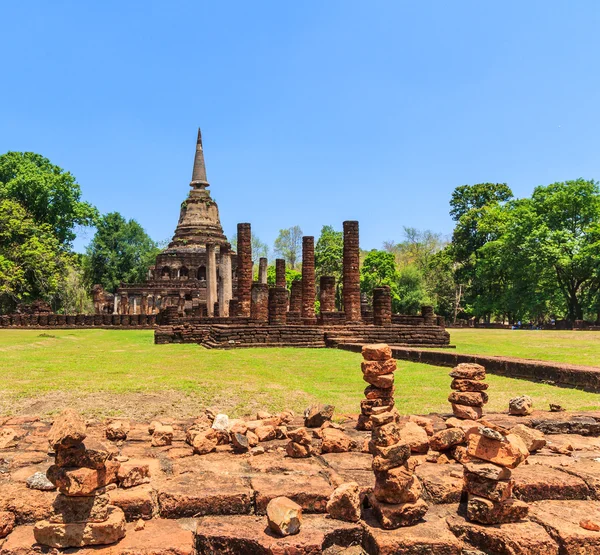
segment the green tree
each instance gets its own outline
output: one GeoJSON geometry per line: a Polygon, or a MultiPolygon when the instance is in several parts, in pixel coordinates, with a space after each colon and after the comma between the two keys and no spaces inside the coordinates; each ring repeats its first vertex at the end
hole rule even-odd
{"type": "Polygon", "coordinates": [[[415,265],[410,265],[403,268],[398,272],[395,293],[392,300],[393,307],[393,311],[397,313],[412,315],[418,314],[422,306],[430,303],[425,288],[423,276],[415,265]]]}
{"type": "Polygon", "coordinates": [[[398,301],[398,292],[397,288],[398,282],[398,274],[394,255],[385,251],[371,250],[366,256],[360,271],[361,288],[361,292],[365,293],[369,299],[372,299],[373,289],[380,286],[390,286],[393,303],[398,301]]]}
{"type": "Polygon", "coordinates": [[[301,256],[302,240],[303,233],[300,227],[296,225],[287,229],[281,229],[278,236],[275,240],[274,245],[274,253],[282,258],[284,258],[291,268],[291,269],[295,269],[298,261],[301,256]]]}
{"type": "Polygon", "coordinates": [[[153,264],[159,249],[157,245],[146,233],[139,223],[134,220],[126,220],[117,211],[104,215],[98,224],[96,233],[87,249],[87,256],[85,262],[85,271],[86,279],[89,284],[101,284],[105,290],[114,293],[121,282],[132,283],[140,282],[145,280],[149,266],[153,264]]]}
{"type": "Polygon", "coordinates": [[[66,256],[60,248],[60,244],[50,225],[36,222],[21,204],[13,200],[0,199],[0,309],[4,312],[11,312],[19,302],[29,302],[38,298],[50,302],[60,287],[67,261],[66,256]]]}
{"type": "Polygon", "coordinates": [[[74,229],[76,225],[87,226],[93,225],[99,216],[97,210],[87,202],[81,201],[81,190],[73,175],[50,162],[47,158],[32,152],[9,152],[0,156],[0,199],[16,201],[24,208],[31,219],[38,224],[47,224],[56,237],[61,247],[68,248],[75,237],[74,229]]]}
{"type": "Polygon", "coordinates": [[[343,256],[343,232],[334,230],[333,226],[323,225],[318,241],[315,246],[315,276],[316,274],[317,284],[322,276],[331,276],[335,277],[336,283],[336,303],[339,308],[342,304],[343,256]]]}
{"type": "Polygon", "coordinates": [[[55,298],[55,306],[57,311],[68,314],[77,314],[94,313],[94,308],[93,301],[90,293],[90,289],[85,279],[84,272],[81,264],[83,256],[71,256],[71,263],[67,265],[65,274],[60,288],[57,292],[55,298]]]}

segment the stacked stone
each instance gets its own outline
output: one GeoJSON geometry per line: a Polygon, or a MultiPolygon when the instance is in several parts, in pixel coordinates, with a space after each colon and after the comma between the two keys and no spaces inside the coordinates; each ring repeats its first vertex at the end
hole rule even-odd
{"type": "Polygon", "coordinates": [[[285,259],[275,259],[275,285],[279,287],[286,287],[286,264],[285,259]]]}
{"type": "Polygon", "coordinates": [[[488,394],[484,391],[488,388],[488,384],[484,382],[486,373],[484,367],[478,364],[472,363],[462,363],[457,365],[449,375],[453,378],[451,385],[453,390],[448,399],[452,406],[453,413],[457,418],[464,419],[476,420],[482,417],[482,406],[488,402],[488,394]]]}
{"type": "MultiPolygon", "coordinates": [[[[369,451],[374,457],[372,465],[376,480],[373,493],[369,495],[369,502],[377,519],[384,529],[393,529],[403,526],[410,526],[419,521],[428,510],[428,504],[421,498],[422,487],[414,472],[415,464],[410,460],[411,448],[409,443],[402,440],[398,412],[392,406],[379,406],[373,408],[370,416],[372,435],[369,445],[369,451]]],[[[393,381],[393,369],[391,374],[377,374],[381,370],[387,371],[392,362],[390,346],[382,344],[363,346],[363,355],[367,360],[367,375],[390,376],[393,381]]]]}
{"type": "Polygon", "coordinates": [[[361,365],[364,380],[369,384],[364,391],[365,399],[361,401],[361,413],[358,418],[357,429],[362,430],[370,430],[372,425],[371,418],[375,408],[379,411],[390,411],[394,406],[394,373],[396,369],[396,360],[392,358],[389,346],[385,344],[365,345],[362,349],[363,361],[361,365]]]}
{"type": "Polygon", "coordinates": [[[423,320],[425,325],[435,325],[435,319],[434,310],[433,306],[430,306],[426,305],[421,307],[421,312],[423,320]]]}
{"type": "Polygon", "coordinates": [[[291,291],[289,311],[295,314],[301,315],[302,301],[302,279],[291,282],[291,291]]]}
{"type": "Polygon", "coordinates": [[[247,223],[241,223],[237,225],[237,258],[238,264],[237,268],[238,280],[238,284],[237,293],[238,297],[237,316],[246,317],[250,317],[251,305],[252,266],[251,224],[247,223]]]}
{"type": "Polygon", "coordinates": [[[269,288],[268,301],[268,320],[270,325],[286,325],[286,318],[288,299],[288,292],[286,287],[276,287],[269,288]]]}
{"type": "Polygon", "coordinates": [[[268,320],[269,287],[266,283],[254,282],[251,289],[251,319],[262,322],[267,322],[268,320]]]}
{"type": "Polygon", "coordinates": [[[384,326],[392,324],[392,313],[391,290],[389,286],[384,286],[380,287],[373,288],[373,323],[377,326],[384,326]]]}
{"type": "Polygon", "coordinates": [[[315,312],[315,300],[316,296],[315,275],[314,236],[304,236],[302,239],[302,300],[301,315],[304,324],[312,324],[316,323],[315,312]]]}
{"type": "Polygon", "coordinates": [[[528,457],[529,451],[521,438],[512,434],[504,435],[498,431],[487,427],[483,427],[469,436],[467,451],[470,460],[464,464],[464,478],[465,488],[468,494],[467,509],[467,519],[483,524],[500,524],[519,521],[528,515],[528,504],[512,497],[514,482],[511,476],[513,470],[528,457]]]}
{"type": "Polygon", "coordinates": [[[107,486],[116,482],[119,468],[119,463],[111,459],[109,448],[100,443],[88,442],[88,447],[82,442],[86,437],[84,421],[73,411],[67,408],[55,421],[49,433],[49,443],[56,453],[55,464],[48,469],[46,476],[58,489],[59,493],[53,504],[53,512],[48,519],[36,523],[34,527],[34,537],[39,544],[56,548],[79,547],[91,545],[104,545],[114,543],[125,536],[125,515],[121,509],[110,504],[107,486]]]}
{"type": "Polygon", "coordinates": [[[321,276],[320,281],[319,293],[320,307],[320,312],[323,313],[335,311],[335,276],[321,276]]]}
{"type": "Polygon", "coordinates": [[[361,322],[360,287],[360,259],[359,236],[359,225],[357,221],[345,221],[343,224],[343,235],[344,239],[343,248],[343,294],[345,317],[347,322],[361,322]]]}

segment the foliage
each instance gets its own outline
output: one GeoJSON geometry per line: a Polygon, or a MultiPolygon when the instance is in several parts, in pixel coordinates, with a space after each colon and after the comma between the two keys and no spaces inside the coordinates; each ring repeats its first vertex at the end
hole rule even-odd
{"type": "MultiPolygon", "coordinates": [[[[291,291],[291,285],[293,281],[297,281],[301,279],[303,275],[299,271],[291,269],[286,264],[286,287],[291,291]]],[[[267,284],[271,287],[275,286],[276,280],[276,268],[273,264],[267,267],[267,284]]]]}
{"type": "MultiPolygon", "coordinates": [[[[260,258],[269,258],[269,248],[267,244],[262,242],[258,236],[252,233],[251,237],[251,241],[252,257],[253,264],[258,265],[260,258]]],[[[237,241],[238,243],[237,233],[232,236],[230,241],[233,251],[237,252],[237,241]]]]}
{"type": "Polygon", "coordinates": [[[94,308],[93,301],[90,294],[90,289],[86,283],[84,273],[79,260],[73,260],[73,262],[67,266],[66,271],[61,288],[56,295],[56,303],[58,312],[69,314],[88,314],[94,312],[94,308]]]}
{"type": "Polygon", "coordinates": [[[412,315],[417,315],[420,311],[422,306],[430,303],[425,290],[423,277],[420,271],[413,265],[403,267],[398,273],[396,287],[396,294],[393,298],[393,311],[397,313],[412,315]]]}
{"type": "Polygon", "coordinates": [[[105,290],[114,293],[121,282],[132,283],[138,283],[145,280],[148,269],[153,263],[159,251],[157,244],[149,237],[141,226],[133,219],[127,221],[117,212],[112,212],[102,217],[98,224],[96,234],[87,248],[87,255],[84,263],[86,280],[89,285],[96,284],[101,284],[105,290]]]}
{"type": "Polygon", "coordinates": [[[302,240],[303,233],[300,227],[296,225],[287,229],[281,229],[278,236],[275,240],[273,249],[275,254],[286,260],[286,263],[294,270],[298,261],[301,256],[302,240]]]}
{"type": "Polygon", "coordinates": [[[315,275],[318,284],[321,276],[331,276],[335,277],[336,283],[336,303],[339,308],[342,302],[343,260],[343,232],[334,230],[333,226],[325,225],[321,228],[321,233],[315,247],[315,275]]]}
{"type": "Polygon", "coordinates": [[[51,163],[47,158],[32,152],[9,152],[0,156],[0,199],[16,201],[24,208],[30,218],[38,225],[46,224],[54,234],[61,247],[68,248],[75,237],[74,229],[76,225],[87,226],[93,225],[99,216],[97,210],[87,202],[81,201],[81,190],[72,174],[51,163]]]}
{"type": "Polygon", "coordinates": [[[397,305],[398,299],[398,275],[394,254],[383,251],[371,250],[366,256],[360,271],[360,284],[361,292],[366,294],[368,299],[372,299],[373,292],[373,288],[387,285],[391,288],[392,303],[397,305]]]}

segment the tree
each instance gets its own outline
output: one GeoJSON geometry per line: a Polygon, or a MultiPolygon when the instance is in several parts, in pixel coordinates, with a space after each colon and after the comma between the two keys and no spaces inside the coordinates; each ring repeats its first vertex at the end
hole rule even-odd
{"type": "Polygon", "coordinates": [[[399,300],[397,288],[398,283],[398,274],[394,255],[384,251],[372,250],[367,254],[360,270],[361,292],[366,293],[369,299],[372,299],[373,288],[386,285],[391,287],[392,302],[399,300]]]}
{"type": "Polygon", "coordinates": [[[75,256],[67,267],[61,286],[55,297],[55,303],[57,311],[69,314],[82,314],[94,312],[94,305],[90,293],[90,289],[86,282],[80,258],[75,256]]]}
{"type": "Polygon", "coordinates": [[[300,227],[296,225],[290,228],[280,230],[279,234],[274,243],[274,253],[282,258],[284,258],[291,268],[291,269],[295,269],[297,262],[301,255],[302,239],[303,233],[300,227]]]}
{"type": "Polygon", "coordinates": [[[87,226],[93,225],[98,217],[98,212],[91,204],[81,201],[81,190],[72,174],[51,163],[47,158],[32,152],[9,152],[0,156],[0,199],[16,201],[24,208],[30,218],[38,224],[46,224],[56,237],[61,247],[67,249],[75,237],[74,229],[76,225],[87,226]]]}
{"type": "Polygon", "coordinates": [[[141,226],[133,219],[126,221],[120,213],[114,212],[104,215],[98,224],[96,233],[87,249],[87,256],[85,262],[85,275],[89,284],[100,284],[108,291],[114,293],[121,282],[132,283],[138,283],[145,280],[149,266],[153,264],[159,249],[156,243],[149,237],[141,226]]]}
{"type": "MultiPolygon", "coordinates": [[[[293,281],[301,280],[302,276],[301,272],[292,269],[286,266],[286,287],[291,291],[291,285],[293,281]]],[[[275,286],[276,280],[276,268],[273,264],[267,267],[267,284],[271,287],[275,286]]]]}
{"type": "Polygon", "coordinates": [[[0,198],[0,311],[9,312],[13,310],[18,302],[29,302],[38,298],[50,302],[60,286],[64,270],[67,263],[66,255],[62,250],[59,242],[50,225],[36,222],[17,201],[0,198]]]}
{"type": "Polygon", "coordinates": [[[315,276],[316,274],[317,284],[322,276],[331,276],[335,277],[336,283],[336,304],[340,307],[342,302],[343,270],[343,232],[334,230],[332,226],[326,225],[322,227],[321,233],[315,247],[315,276]]]}
{"type": "MultiPolygon", "coordinates": [[[[269,249],[267,244],[262,242],[259,237],[252,233],[251,238],[251,242],[252,256],[253,264],[257,265],[260,258],[268,258],[269,254],[269,249]]],[[[231,239],[230,243],[233,250],[237,252],[237,234],[234,234],[231,239]]]]}
{"type": "Polygon", "coordinates": [[[422,306],[430,303],[425,290],[423,276],[415,265],[405,267],[398,272],[396,287],[396,295],[392,298],[393,311],[397,313],[412,315],[418,314],[422,306]]]}

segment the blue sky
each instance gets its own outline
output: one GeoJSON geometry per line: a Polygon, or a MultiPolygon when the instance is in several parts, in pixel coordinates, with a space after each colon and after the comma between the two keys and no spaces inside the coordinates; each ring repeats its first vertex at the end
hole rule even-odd
{"type": "MultiPolygon", "coordinates": [[[[271,245],[279,229],[299,224],[306,235],[318,236],[323,223],[340,229],[343,219],[360,220],[362,248],[379,248],[384,240],[401,240],[403,225],[451,234],[448,201],[455,186],[487,181],[508,183],[517,196],[529,195],[535,186],[579,177],[600,179],[599,124],[600,2],[592,1],[396,1],[310,0],[296,1],[50,2],[21,0],[0,6],[3,85],[0,90],[0,152],[35,150],[75,175],[86,198],[104,212],[117,211],[140,222],[155,240],[170,239],[189,188],[197,126],[202,126],[208,176],[226,234],[234,233],[237,222],[251,222],[256,235],[271,245]]],[[[75,243],[79,250],[92,237],[90,232],[75,243]]]]}

